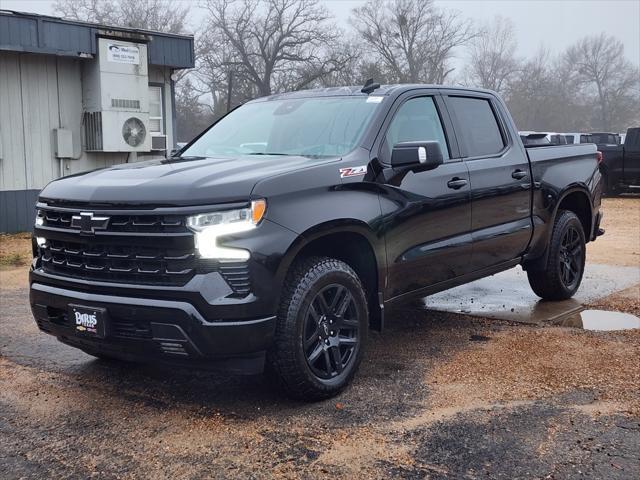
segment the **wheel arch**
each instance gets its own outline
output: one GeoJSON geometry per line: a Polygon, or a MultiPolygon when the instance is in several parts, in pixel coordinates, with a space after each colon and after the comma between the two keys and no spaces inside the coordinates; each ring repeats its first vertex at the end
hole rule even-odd
{"type": "Polygon", "coordinates": [[[576,188],[566,192],[560,199],[555,209],[553,217],[555,223],[559,210],[569,210],[576,214],[582,224],[587,243],[590,240],[593,226],[593,208],[590,196],[587,191],[581,188],[576,188]]]}
{"type": "Polygon", "coordinates": [[[568,210],[573,212],[578,218],[583,226],[586,242],[589,242],[592,237],[593,221],[593,206],[591,196],[587,188],[583,186],[574,186],[566,189],[559,195],[548,221],[546,231],[543,236],[544,242],[544,248],[543,252],[540,256],[527,260],[522,264],[525,270],[542,268],[546,263],[548,258],[549,246],[554,225],[559,212],[562,210],[568,210]]]}
{"type": "Polygon", "coordinates": [[[385,258],[384,243],[366,223],[356,219],[341,219],[327,222],[314,226],[299,235],[286,252],[276,274],[277,283],[282,286],[291,267],[297,260],[310,256],[325,256],[338,259],[348,264],[358,275],[362,282],[367,296],[371,327],[381,330],[383,323],[382,300],[381,295],[385,274],[385,258]]]}

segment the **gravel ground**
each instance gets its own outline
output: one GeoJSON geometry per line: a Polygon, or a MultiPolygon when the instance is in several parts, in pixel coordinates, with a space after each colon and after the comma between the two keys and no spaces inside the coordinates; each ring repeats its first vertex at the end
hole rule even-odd
{"type": "MultiPolygon", "coordinates": [[[[623,479],[640,478],[640,331],[593,332],[556,327],[536,327],[408,308],[391,314],[385,335],[372,334],[365,359],[353,386],[336,399],[309,405],[289,401],[262,376],[242,377],[95,360],[38,331],[30,315],[23,271],[3,270],[0,279],[0,479],[35,478],[313,478],[479,478],[623,479]]],[[[626,205],[627,199],[606,199],[607,229],[625,248],[616,259],[617,264],[638,265],[638,236],[628,239],[635,229],[614,221],[607,205],[626,205]]],[[[635,309],[639,289],[635,287],[598,302],[599,308],[635,309]]],[[[601,264],[605,254],[597,242],[589,248],[589,260],[601,264]]],[[[620,219],[640,202],[618,210],[620,219]]]]}
{"type": "Polygon", "coordinates": [[[632,478],[640,475],[640,381],[637,360],[640,354],[640,333],[599,333],[559,328],[532,328],[462,316],[410,310],[397,311],[385,335],[372,335],[367,356],[353,386],[336,399],[314,404],[289,402],[263,376],[241,377],[97,361],[38,332],[30,317],[24,289],[3,290],[0,318],[0,479],[27,478],[320,478],[330,476],[353,478],[632,478]]]}

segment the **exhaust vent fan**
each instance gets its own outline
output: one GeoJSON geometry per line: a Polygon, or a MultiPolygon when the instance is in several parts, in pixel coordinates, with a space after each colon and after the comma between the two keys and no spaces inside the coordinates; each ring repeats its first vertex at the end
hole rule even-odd
{"type": "Polygon", "coordinates": [[[146,135],[146,130],[143,122],[139,119],[135,117],[131,117],[125,121],[122,130],[122,134],[124,139],[127,144],[133,147],[136,147],[140,145],[144,142],[146,135]]]}

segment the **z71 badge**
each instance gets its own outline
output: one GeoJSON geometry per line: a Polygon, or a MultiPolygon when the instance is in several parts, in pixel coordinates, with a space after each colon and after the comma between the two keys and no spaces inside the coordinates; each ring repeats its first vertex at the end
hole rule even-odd
{"type": "Polygon", "coordinates": [[[367,172],[367,165],[361,165],[363,166],[349,167],[339,169],[340,174],[341,178],[357,176],[365,175],[367,172]]]}

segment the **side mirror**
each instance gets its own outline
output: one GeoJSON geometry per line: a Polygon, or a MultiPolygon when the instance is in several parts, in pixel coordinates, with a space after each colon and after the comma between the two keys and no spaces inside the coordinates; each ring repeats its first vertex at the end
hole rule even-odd
{"type": "Polygon", "coordinates": [[[420,170],[431,170],[443,164],[444,159],[439,141],[425,141],[423,142],[405,142],[396,144],[393,148],[391,158],[391,166],[395,168],[402,167],[420,167],[420,170]]]}

